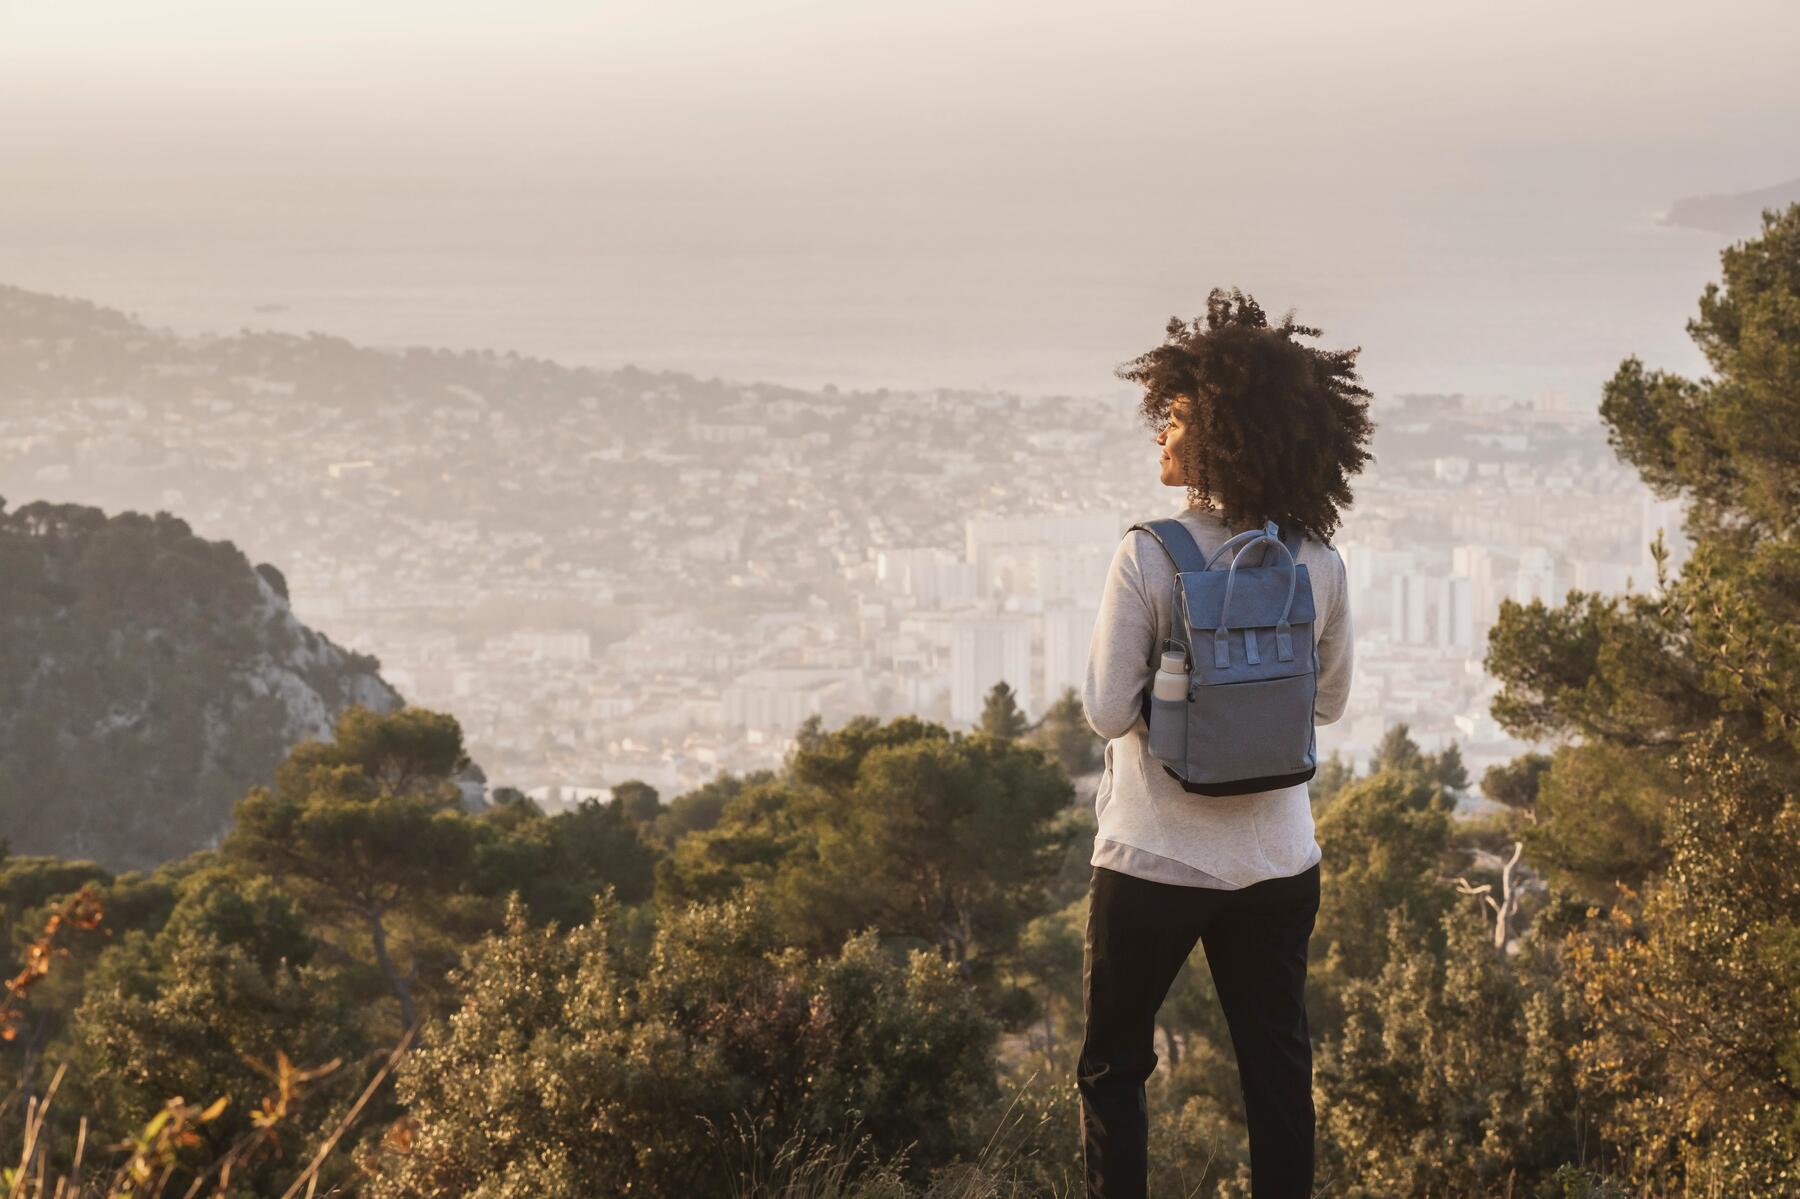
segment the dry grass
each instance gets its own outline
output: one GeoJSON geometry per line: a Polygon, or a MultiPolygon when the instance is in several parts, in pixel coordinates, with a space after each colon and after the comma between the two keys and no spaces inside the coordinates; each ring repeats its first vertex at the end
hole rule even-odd
{"type": "MultiPolygon", "coordinates": [[[[763,1144],[764,1125],[734,1119],[731,1129],[723,1131],[708,1123],[723,1160],[731,1199],[1045,1199],[1061,1199],[1076,1192],[1074,1179],[1046,1190],[1029,1169],[1034,1152],[1022,1146],[1036,1142],[1028,1117],[1017,1113],[1019,1099],[1037,1076],[1035,1072],[1017,1091],[975,1160],[941,1168],[922,1189],[904,1181],[908,1150],[903,1148],[884,1160],[875,1160],[868,1150],[868,1134],[856,1135],[861,1118],[851,1122],[844,1136],[822,1144],[796,1132],[776,1147],[763,1144]]],[[[1035,1123],[1041,1125],[1047,1117],[1041,1115],[1035,1123]]]]}
{"type": "MultiPolygon", "coordinates": [[[[91,1152],[88,1120],[82,1117],[68,1173],[53,1173],[45,1130],[49,1110],[66,1072],[66,1062],[56,1070],[42,1098],[27,1096],[21,1159],[2,1173],[7,1199],[157,1199],[217,1197],[231,1194],[233,1175],[259,1162],[276,1147],[279,1134],[292,1126],[309,1084],[339,1069],[339,1060],[303,1070],[280,1054],[272,1067],[253,1062],[270,1080],[273,1088],[251,1112],[251,1128],[234,1140],[177,1193],[170,1183],[183,1173],[183,1152],[203,1144],[201,1130],[224,1114],[230,1099],[222,1096],[205,1107],[174,1097],[138,1131],[108,1150],[113,1164],[91,1177],[83,1177],[84,1165],[91,1152]]],[[[416,1028],[408,1032],[372,1076],[358,1098],[282,1194],[281,1199],[315,1199],[322,1168],[411,1044],[416,1028]]]]}

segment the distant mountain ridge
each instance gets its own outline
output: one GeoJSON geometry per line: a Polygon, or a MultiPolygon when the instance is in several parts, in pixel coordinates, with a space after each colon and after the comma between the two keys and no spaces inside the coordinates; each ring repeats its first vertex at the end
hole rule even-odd
{"type": "Polygon", "coordinates": [[[1782,209],[1800,200],[1800,176],[1771,186],[1747,192],[1684,197],[1675,201],[1663,218],[1663,223],[1721,233],[1734,238],[1755,236],[1761,230],[1761,212],[1765,209],[1782,209]]]}
{"type": "Polygon", "coordinates": [[[233,544],[197,538],[186,522],[168,514],[106,513],[82,504],[30,503],[8,514],[0,498],[0,831],[15,852],[93,859],[111,868],[148,868],[216,841],[228,824],[232,807],[251,785],[268,781],[290,747],[304,737],[328,738],[336,714],[355,703],[386,713],[404,705],[401,695],[381,678],[376,658],[345,649],[301,624],[290,611],[284,579],[272,565],[253,566],[233,544]]]}
{"type": "MultiPolygon", "coordinates": [[[[714,379],[711,387],[686,372],[571,366],[509,350],[451,350],[432,346],[375,347],[323,332],[294,333],[244,327],[233,333],[186,334],[142,322],[136,314],[76,297],[34,291],[0,283],[0,406],[64,397],[128,394],[153,409],[164,398],[190,399],[196,394],[232,393],[278,405],[289,400],[370,405],[385,399],[436,391],[448,403],[506,408],[512,395],[529,390],[533,407],[576,407],[581,398],[604,393],[626,415],[656,415],[652,402],[639,399],[638,389],[661,382],[703,387],[724,397],[738,386],[714,379]]],[[[812,392],[757,383],[761,394],[809,398],[812,392]]]]}

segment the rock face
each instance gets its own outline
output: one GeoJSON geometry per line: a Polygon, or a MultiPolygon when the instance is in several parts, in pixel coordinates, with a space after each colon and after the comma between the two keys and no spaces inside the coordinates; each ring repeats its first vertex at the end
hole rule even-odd
{"type": "Polygon", "coordinates": [[[233,544],[198,539],[185,522],[166,513],[114,515],[83,505],[33,503],[9,514],[0,500],[0,833],[14,851],[93,859],[113,869],[147,868],[217,842],[228,826],[231,809],[250,786],[267,782],[290,748],[305,737],[328,739],[338,712],[356,704],[387,713],[405,702],[381,677],[376,658],[342,648],[294,619],[280,572],[267,564],[254,567],[233,544]]]}

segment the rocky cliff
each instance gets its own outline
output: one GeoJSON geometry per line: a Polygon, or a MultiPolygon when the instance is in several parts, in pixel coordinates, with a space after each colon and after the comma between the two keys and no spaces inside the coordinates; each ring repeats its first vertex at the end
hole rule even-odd
{"type": "Polygon", "coordinates": [[[304,737],[327,738],[337,713],[355,703],[383,712],[402,706],[402,696],[381,679],[375,658],[342,648],[294,619],[279,570],[251,563],[232,543],[201,540],[183,520],[165,513],[112,515],[84,505],[33,503],[9,513],[0,499],[0,832],[13,851],[93,859],[113,868],[147,867],[216,842],[228,825],[232,807],[250,786],[267,781],[289,748],[304,737]]]}

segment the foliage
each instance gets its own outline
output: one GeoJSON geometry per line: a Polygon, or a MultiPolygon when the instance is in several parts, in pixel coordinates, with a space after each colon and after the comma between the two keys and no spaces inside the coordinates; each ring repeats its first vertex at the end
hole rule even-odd
{"type": "MultiPolygon", "coordinates": [[[[109,952],[90,980],[87,995],[74,1014],[71,1031],[74,1059],[81,1068],[77,1088],[91,1117],[102,1128],[124,1129],[172,1096],[257,1095],[268,1080],[259,1063],[274,1063],[289,1055],[308,1062],[355,1058],[367,1051],[351,989],[337,970],[276,956],[270,951],[292,935],[291,910],[265,891],[253,933],[228,943],[204,913],[173,921],[152,941],[137,932],[109,952]]],[[[325,1102],[310,1109],[312,1121],[292,1121],[302,1137],[316,1136],[354,1083],[346,1074],[325,1079],[320,1092],[325,1102]]],[[[240,1102],[225,1110],[208,1136],[213,1149],[256,1130],[254,1105],[240,1102]]],[[[269,1155],[262,1178],[271,1178],[284,1170],[280,1157],[269,1155]]]]}
{"type": "Polygon", "coordinates": [[[1025,734],[1024,740],[1043,749],[1059,762],[1066,773],[1073,779],[1099,772],[1103,765],[1104,740],[1097,737],[1084,716],[1078,692],[1072,687],[1066,687],[1061,695],[1048,707],[1040,721],[1025,734]]]}
{"type": "Polygon", "coordinates": [[[630,817],[614,802],[604,803],[591,798],[548,818],[529,801],[498,805],[478,818],[479,834],[473,857],[471,888],[481,895],[495,896],[518,890],[536,920],[556,920],[565,924],[579,922],[591,908],[593,895],[610,883],[624,904],[645,901],[652,893],[657,851],[645,842],[646,826],[630,817]]]}
{"type": "Polygon", "coordinates": [[[1596,902],[1609,902],[1618,882],[1637,888],[1666,868],[1668,857],[1665,835],[1669,799],[1679,782],[1661,757],[1600,741],[1559,747],[1540,776],[1535,805],[1537,820],[1521,833],[1534,862],[1560,886],[1596,902]]]}
{"type": "Polygon", "coordinates": [[[1365,979],[1380,973],[1391,949],[1386,929],[1390,913],[1404,913],[1413,928],[1434,930],[1452,895],[1439,881],[1451,831],[1449,812],[1441,791],[1419,772],[1386,770],[1348,785],[1318,818],[1316,834],[1322,847],[1328,847],[1329,869],[1322,871],[1320,910],[1314,934],[1315,952],[1331,974],[1365,979]]]}
{"type": "Polygon", "coordinates": [[[1350,979],[1342,989],[1343,1033],[1329,1042],[1315,1069],[1322,1143],[1328,1148],[1320,1172],[1346,1179],[1345,1199],[1376,1199],[1390,1195],[1477,1196],[1497,1195],[1510,1178],[1529,1186],[1580,1152],[1573,1073],[1564,1051],[1578,1031],[1579,1005],[1561,987],[1554,946],[1532,944],[1511,964],[1494,955],[1486,922],[1473,905],[1459,904],[1441,915],[1441,937],[1425,938],[1401,909],[1391,913],[1383,928],[1388,949],[1378,975],[1350,979]]]}
{"type": "Polygon", "coordinates": [[[1765,214],[1762,236],[1724,251],[1724,285],[1709,282],[1689,330],[1717,374],[1698,382],[1646,369],[1629,358],[1606,385],[1602,409],[1614,445],[1660,493],[1685,497],[1694,551],[1678,578],[1661,577],[1655,594],[1611,598],[1576,592],[1560,608],[1504,604],[1490,642],[1488,667],[1506,686],[1494,706],[1496,718],[1526,736],[1565,736],[1662,759],[1715,721],[1743,745],[1755,744],[1790,777],[1800,750],[1800,544],[1794,525],[1800,482],[1800,241],[1800,205],[1765,214]]]}
{"type": "Polygon", "coordinates": [[[1543,777],[1551,765],[1551,756],[1533,751],[1509,762],[1494,764],[1482,776],[1481,791],[1484,798],[1523,814],[1533,823],[1536,819],[1536,807],[1543,777]]]}
{"type": "Polygon", "coordinates": [[[729,772],[721,773],[699,787],[674,798],[657,818],[651,840],[660,850],[667,851],[689,833],[703,832],[716,826],[727,804],[746,787],[773,780],[774,772],[767,770],[756,770],[742,776],[729,772]]]}
{"type": "Polygon", "coordinates": [[[1337,794],[1356,777],[1356,770],[1353,762],[1334,750],[1324,761],[1320,762],[1314,776],[1308,783],[1309,801],[1315,815],[1333,800],[1337,794]]]}
{"type": "Polygon", "coordinates": [[[410,913],[428,920],[469,870],[476,849],[476,826],[461,813],[448,775],[465,763],[459,734],[450,718],[410,710],[385,719],[354,707],[341,716],[334,743],[304,743],[278,769],[275,788],[255,787],[238,806],[234,827],[223,848],[227,858],[250,870],[263,871],[295,891],[320,917],[363,929],[376,963],[399,1004],[402,1027],[410,1027],[417,1019],[413,990],[419,963],[410,961],[403,973],[401,947],[389,944],[393,918],[410,913]]]}
{"type": "Polygon", "coordinates": [[[18,1035],[18,1021],[25,1015],[20,1007],[33,987],[49,973],[52,962],[58,957],[68,955],[65,929],[96,929],[104,917],[103,903],[97,890],[91,883],[84,883],[56,908],[44,923],[41,934],[25,947],[24,964],[17,973],[3,982],[4,992],[0,1000],[0,1039],[11,1041],[18,1035]]]}
{"type": "Polygon", "coordinates": [[[1609,1137],[1629,1157],[1629,1176],[1665,1184],[1721,1185],[1731,1193],[1777,1194],[1800,1178],[1800,798],[1777,784],[1768,765],[1714,730],[1684,756],[1684,785],[1671,794],[1671,862],[1666,875],[1641,896],[1627,889],[1608,914],[1594,910],[1588,928],[1571,942],[1572,974],[1593,1013],[1593,1030],[1576,1048],[1585,1085],[1599,1099],[1609,1137]]]}
{"type": "Polygon", "coordinates": [[[752,882],[767,883],[776,920],[790,944],[830,954],[856,929],[875,924],[888,938],[936,947],[993,1000],[1008,1003],[1009,1022],[1030,1017],[1032,1004],[1000,978],[1005,959],[1028,920],[1050,908],[1048,887],[1057,876],[1073,829],[1058,819],[1073,797],[1068,777],[1039,749],[978,734],[965,736],[908,717],[882,725],[862,717],[797,751],[784,780],[748,787],[728,803],[716,828],[685,840],[657,870],[658,906],[726,897],[752,882]]]}
{"type": "Polygon", "coordinates": [[[1010,964],[1036,1007],[1038,1025],[1028,1030],[1048,1062],[1055,1062],[1058,1050],[1057,1013],[1079,1016],[1083,998],[1081,989],[1087,904],[1085,897],[1076,899],[1062,909],[1040,915],[1026,925],[1011,956],[1010,964]]]}
{"type": "Polygon", "coordinates": [[[1466,791],[1471,784],[1458,745],[1453,741],[1438,754],[1424,754],[1412,737],[1407,722],[1397,722],[1388,727],[1371,758],[1368,771],[1372,775],[1383,772],[1418,773],[1429,782],[1452,794],[1466,791]]]}
{"type": "Polygon", "coordinates": [[[1031,727],[1017,703],[1016,694],[1010,685],[1003,680],[995,683],[986,695],[982,714],[977,726],[980,732],[996,740],[1009,741],[1019,738],[1031,727]]]}
{"type": "Polygon", "coordinates": [[[612,788],[611,806],[626,820],[636,825],[652,825],[663,811],[659,794],[654,787],[640,780],[632,779],[623,782],[612,788]]]}
{"type": "Polygon", "coordinates": [[[1629,1183],[1648,1189],[1754,1194],[1790,1192],[1800,1171],[1800,1069],[1792,1031],[1800,1021],[1800,954],[1793,922],[1800,877],[1794,810],[1800,779],[1800,301],[1800,205],[1764,213],[1761,235],[1723,252],[1723,283],[1709,283],[1688,329],[1714,370],[1696,382],[1625,361],[1605,387],[1602,411],[1614,446],[1659,494],[1685,498],[1692,554],[1673,578],[1659,539],[1657,586],[1651,594],[1605,597],[1575,592],[1559,607],[1504,605],[1490,641],[1488,667],[1504,684],[1494,715],[1521,734],[1562,740],[1546,769],[1534,769],[1536,822],[1526,843],[1556,878],[1593,900],[1589,919],[1569,940],[1570,972],[1586,1007],[1586,1030],[1575,1051],[1584,1088],[1629,1183]]]}
{"type": "Polygon", "coordinates": [[[645,974],[633,978],[610,942],[615,901],[602,896],[589,923],[567,932],[529,927],[521,904],[510,906],[504,930],[469,954],[461,975],[464,1003],[448,1022],[428,1030],[424,1046],[400,1069],[399,1092],[419,1124],[408,1151],[383,1157],[372,1195],[534,1196],[538,1199],[628,1193],[704,1195],[723,1191],[706,1124],[724,1128],[737,1113],[758,1113],[777,1143],[794,1131],[829,1136],[850,1112],[876,1116],[872,1151],[884,1158],[911,1142],[915,1173],[975,1147],[973,1115],[993,1100],[992,1024],[945,961],[916,950],[901,965],[885,955],[872,933],[853,936],[832,958],[814,959],[782,943],[760,887],[736,898],[667,914],[645,974]]]}

